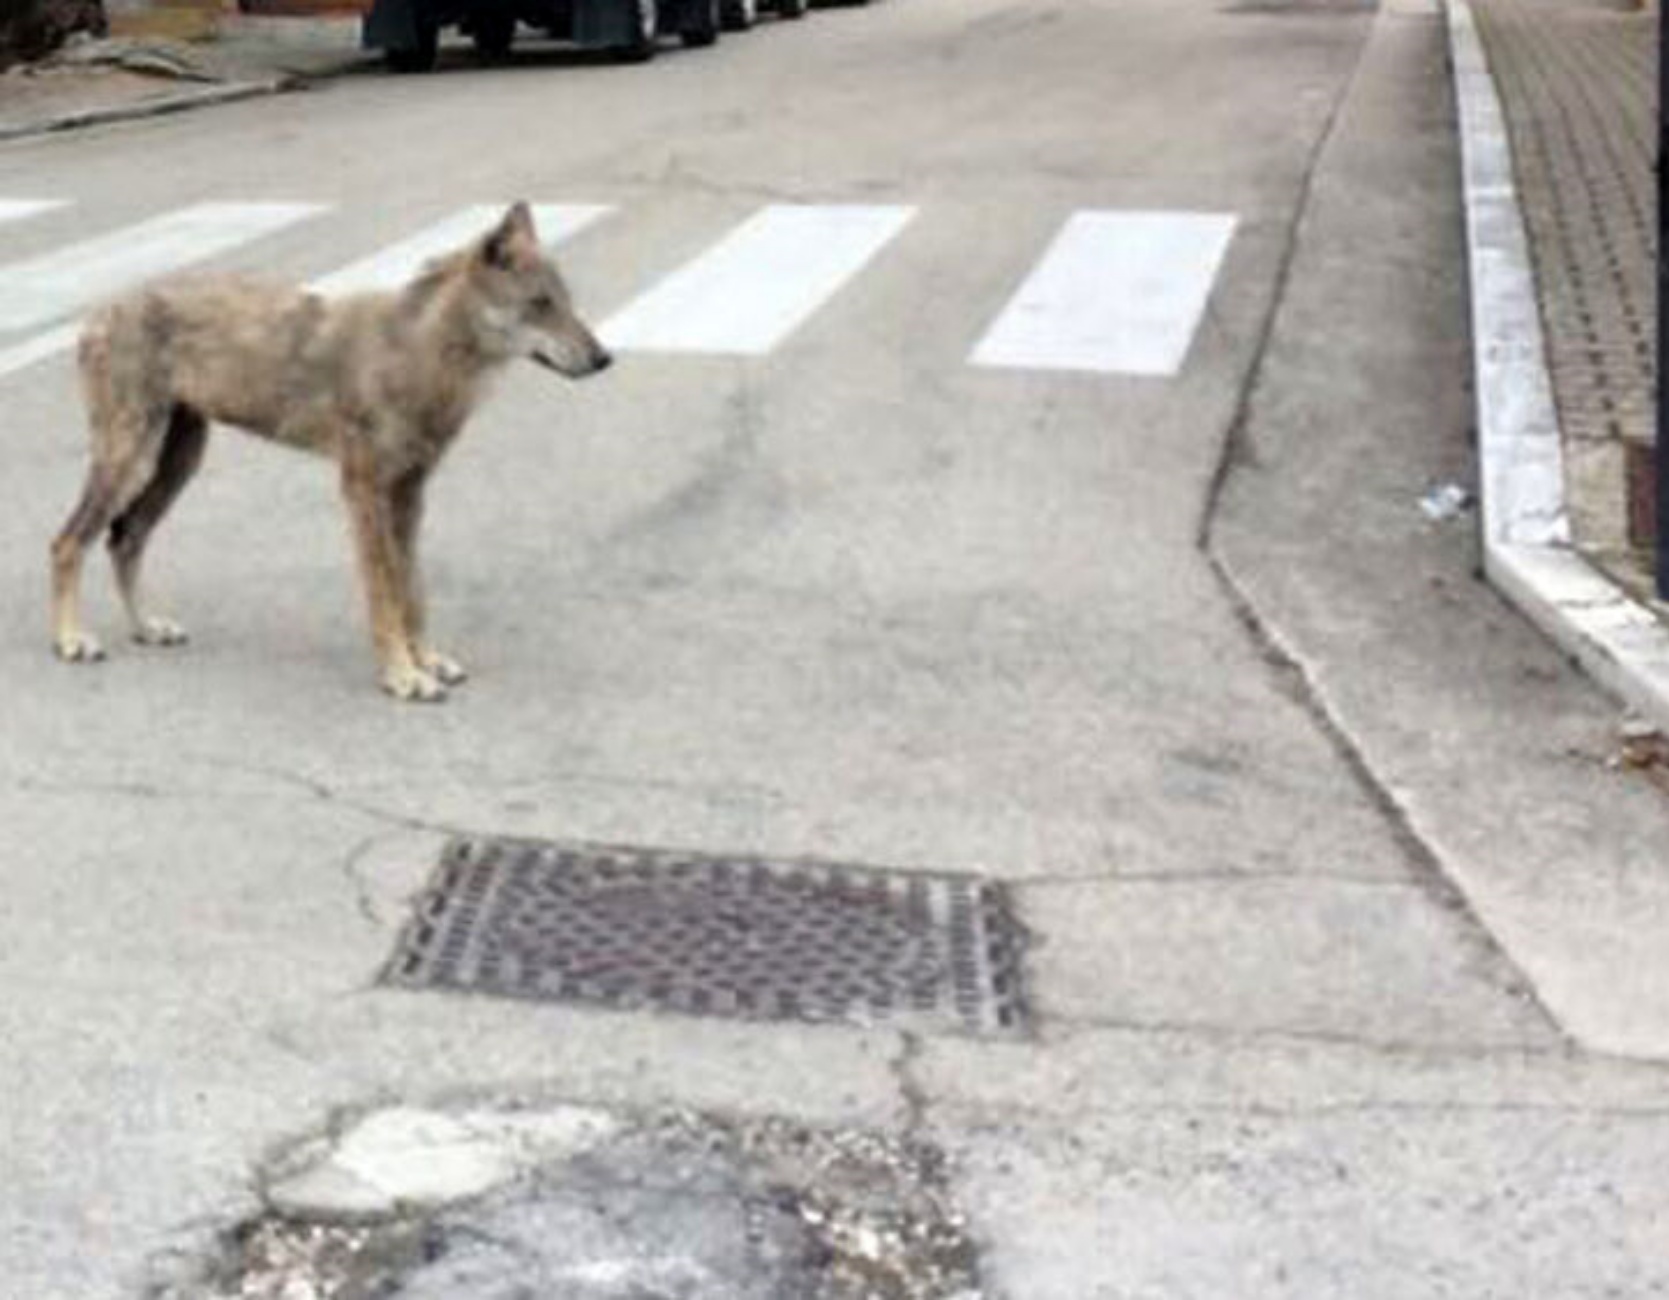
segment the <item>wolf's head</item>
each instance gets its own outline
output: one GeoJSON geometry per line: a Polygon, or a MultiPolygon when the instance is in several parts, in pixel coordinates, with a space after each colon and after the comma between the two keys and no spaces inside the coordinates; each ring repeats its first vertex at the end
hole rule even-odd
{"type": "Polygon", "coordinates": [[[472,277],[485,298],[479,318],[495,349],[507,356],[523,356],[572,379],[596,374],[612,364],[612,357],[575,312],[567,287],[554,264],[541,249],[527,203],[517,201],[494,229],[478,242],[472,252],[472,277]]]}

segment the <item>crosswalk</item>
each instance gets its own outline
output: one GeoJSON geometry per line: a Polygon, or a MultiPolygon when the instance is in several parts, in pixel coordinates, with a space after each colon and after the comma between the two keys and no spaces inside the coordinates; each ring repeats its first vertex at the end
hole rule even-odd
{"type": "Polygon", "coordinates": [[[759,211],[704,254],[677,271],[603,324],[604,342],[617,349],[726,353],[760,355],[770,352],[901,231],[915,213],[900,207],[773,205],[759,211]]]}
{"type": "MultiPolygon", "coordinates": [[[[309,282],[312,289],[326,295],[392,288],[406,282],[430,260],[460,247],[492,228],[506,210],[502,204],[480,204],[466,207],[377,252],[309,282]]],[[[547,248],[554,248],[613,211],[604,205],[578,204],[532,204],[533,222],[547,248]]]]}
{"type": "Polygon", "coordinates": [[[207,203],[188,207],[0,269],[0,330],[25,328],[45,323],[133,286],[154,270],[173,268],[204,260],[319,213],[318,205],[281,203],[207,203]]]}
{"type": "MultiPolygon", "coordinates": [[[[55,322],[157,275],[202,262],[326,211],[326,205],[303,203],[201,203],[169,212],[26,260],[0,265],[0,331],[13,331],[55,322]]],[[[73,345],[79,328],[71,321],[0,351],[0,377],[21,369],[73,345]]],[[[46,208],[20,214],[37,215],[46,208]]]]}
{"type": "Polygon", "coordinates": [[[1183,362],[1234,229],[1234,218],[1216,214],[1083,212],[1074,214],[973,352],[973,364],[988,367],[1082,370],[1154,376],[1174,374],[1183,362]]]}
{"type": "Polygon", "coordinates": [[[0,225],[13,221],[22,220],[67,205],[63,200],[0,199],[0,225]]]}
{"type": "MultiPolygon", "coordinates": [[[[1159,378],[1181,373],[1236,229],[1234,214],[1099,209],[1071,213],[979,337],[966,362],[983,370],[1058,371],[1159,378]]],[[[775,203],[747,215],[709,246],[637,293],[602,323],[600,334],[616,350],[761,357],[772,353],[869,268],[885,263],[891,245],[931,218],[916,207],[897,205],[775,203]]],[[[161,213],[20,260],[0,261],[0,379],[74,346],[79,314],[99,301],[164,274],[205,263],[303,223],[323,229],[333,206],[322,202],[202,202],[161,213]]],[[[327,295],[398,286],[433,258],[487,230],[505,208],[498,202],[465,206],[308,282],[311,289],[327,295]]],[[[630,220],[631,212],[595,203],[534,203],[535,223],[546,245],[555,248],[601,222],[630,220]]],[[[62,198],[0,196],[0,259],[4,259],[4,232],[71,204],[62,198]]]]}

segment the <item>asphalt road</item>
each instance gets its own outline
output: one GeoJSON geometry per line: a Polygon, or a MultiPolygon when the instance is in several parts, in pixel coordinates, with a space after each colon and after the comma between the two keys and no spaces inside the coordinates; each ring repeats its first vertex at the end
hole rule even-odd
{"type": "MultiPolygon", "coordinates": [[[[314,92],[4,148],[0,200],[63,202],[0,224],[0,664],[4,677],[0,1198],[10,1292],[36,1300],[121,1295],[152,1256],[248,1209],[262,1153],[369,1099],[531,1089],[615,1104],[683,1103],[851,1122],[924,1124],[962,1156],[995,1281],[1015,1297],[1522,1294],[1528,1235],[1567,1245],[1548,1295],[1652,1294],[1669,1284],[1669,1255],[1644,1239],[1668,1135],[1657,1068],[1582,1057],[1538,976],[1563,960],[1510,951],[1372,771],[1375,720],[1415,732],[1445,710],[1440,687],[1375,657],[1397,634],[1348,608],[1382,575],[1350,564],[1351,511],[1316,508],[1338,485],[1235,487],[1230,556],[1201,549],[1231,442],[1304,470],[1322,463],[1290,442],[1327,412],[1343,447],[1376,437],[1373,351],[1436,338],[1439,369],[1397,370],[1403,427],[1427,432],[1372,461],[1361,487],[1405,504],[1376,562],[1466,587],[1470,547],[1417,515],[1426,481],[1466,473],[1463,320],[1437,19],[1410,3],[1378,18],[1356,4],[883,0],[629,68],[528,45],[506,68],[345,77],[314,92]],[[178,653],[121,644],[102,564],[88,565],[89,621],[114,644],[108,664],[68,669],[46,653],[45,545],[76,495],[85,440],[70,364],[51,336],[136,257],[189,258],[311,281],[360,263],[470,207],[514,200],[587,207],[557,251],[581,305],[622,354],[607,376],[573,387],[531,367],[507,375],[435,483],[425,544],[436,638],[476,673],[442,708],[401,707],[379,695],[329,467],[227,434],[154,546],[153,588],[194,639],[178,653]],[[1012,881],[1029,927],[1040,1038],[1023,1046],[602,1014],[377,991],[371,982],[446,830],[453,829],[981,871],[1012,881]],[[1323,218],[1348,227],[1368,194],[1386,219],[1375,240],[1311,264],[1296,236],[1344,128],[1395,173],[1337,177],[1323,218]],[[1342,736],[1235,574],[1302,617],[1359,700],[1366,739],[1342,736]],[[1318,287],[1358,282],[1348,258],[1382,258],[1407,295],[1362,302],[1318,287]],[[1347,356],[1282,346],[1276,303],[1307,284],[1298,342],[1368,338],[1347,356]],[[140,242],[135,229],[209,203],[188,236],[140,242]],[[1309,374],[1259,408],[1259,364],[1309,374]],[[1106,248],[1135,229],[1145,244],[1109,281],[1106,248]],[[1409,131],[1436,145],[1412,156],[1372,149],[1409,131]]],[[[1606,809],[1583,841],[1639,872],[1662,802],[1601,770],[1610,710],[1479,588],[1402,620],[1484,620],[1471,673],[1500,665],[1592,760],[1559,789],[1606,809]]],[[[1425,623],[1425,663],[1453,634],[1425,623]]]]}

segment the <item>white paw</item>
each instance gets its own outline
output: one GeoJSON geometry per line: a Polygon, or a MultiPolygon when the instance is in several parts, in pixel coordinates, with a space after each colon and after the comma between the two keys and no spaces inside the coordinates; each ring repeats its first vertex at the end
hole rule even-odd
{"type": "Polygon", "coordinates": [[[423,669],[447,686],[457,685],[468,679],[468,673],[464,666],[455,660],[444,654],[433,650],[424,650],[418,658],[423,669]]]}
{"type": "Polygon", "coordinates": [[[88,634],[79,632],[60,636],[55,642],[54,647],[56,655],[62,660],[71,663],[92,663],[105,659],[105,651],[97,639],[88,634]]]}
{"type": "Polygon", "coordinates": [[[447,696],[446,687],[434,676],[414,665],[385,672],[382,683],[384,690],[397,699],[408,702],[435,703],[444,701],[447,696]]]}
{"type": "Polygon", "coordinates": [[[141,644],[151,646],[178,646],[186,643],[189,639],[186,630],[179,624],[169,619],[157,617],[145,617],[132,631],[133,640],[141,644]]]}

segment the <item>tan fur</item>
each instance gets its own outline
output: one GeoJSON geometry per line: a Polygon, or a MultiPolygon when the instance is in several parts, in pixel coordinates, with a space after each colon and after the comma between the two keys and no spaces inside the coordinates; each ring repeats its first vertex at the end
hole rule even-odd
{"type": "Polygon", "coordinates": [[[490,235],[434,264],[402,290],[329,300],[293,288],[235,276],[177,278],[111,304],[89,319],[78,355],[92,438],[92,460],[82,497],[52,545],[53,636],[56,652],[68,662],[94,662],[104,651],[82,630],[77,603],[84,549],[105,532],[132,636],[142,644],[175,645],[186,639],[179,624],[147,614],[139,589],[140,564],[149,535],[197,469],[211,420],[336,459],[369,608],[372,638],[384,687],[401,699],[439,700],[465,670],[427,644],[416,553],[425,482],[480,399],[492,372],[519,355],[575,378],[606,368],[611,358],[574,312],[562,279],[540,250],[528,208],[517,203],[490,235]]]}

